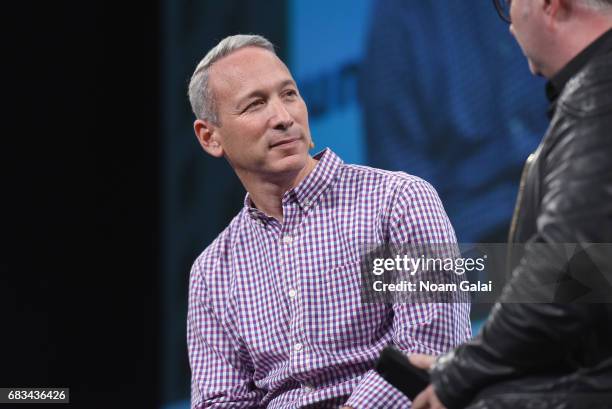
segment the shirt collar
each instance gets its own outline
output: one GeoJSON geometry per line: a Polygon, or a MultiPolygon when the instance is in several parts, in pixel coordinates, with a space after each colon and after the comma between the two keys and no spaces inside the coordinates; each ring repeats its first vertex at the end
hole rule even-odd
{"type": "Polygon", "coordinates": [[[327,148],[314,156],[318,163],[310,174],[296,187],[287,192],[283,198],[283,202],[292,195],[293,195],[302,208],[306,209],[314,204],[318,198],[331,184],[336,177],[339,167],[344,163],[331,149],[327,148]]]}
{"type": "MultiPolygon", "coordinates": [[[[338,172],[339,168],[343,163],[342,159],[335,154],[331,149],[327,148],[313,156],[318,162],[314,169],[301,181],[299,185],[291,189],[284,194],[282,200],[283,204],[295,200],[304,211],[314,204],[320,195],[330,187],[338,172]]],[[[265,219],[269,217],[255,207],[247,191],[244,201],[244,205],[250,215],[255,218],[260,219],[265,219]]]]}
{"type": "Polygon", "coordinates": [[[552,105],[552,110],[554,110],[554,105],[557,99],[563,90],[568,81],[575,75],[584,68],[585,65],[594,57],[600,54],[612,51],[612,28],[594,41],[577,55],[568,63],[555,75],[546,83],[546,95],[552,105]]]}

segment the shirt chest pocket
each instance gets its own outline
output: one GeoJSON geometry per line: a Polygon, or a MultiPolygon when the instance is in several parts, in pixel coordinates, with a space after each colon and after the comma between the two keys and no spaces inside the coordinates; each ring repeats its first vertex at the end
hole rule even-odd
{"type": "Polygon", "coordinates": [[[318,347],[333,351],[356,348],[370,345],[385,333],[392,320],[392,312],[388,305],[380,303],[370,303],[362,302],[361,294],[362,290],[361,263],[357,261],[332,268],[316,278],[312,278],[308,283],[310,298],[306,300],[305,317],[309,334],[313,339],[318,347]]]}

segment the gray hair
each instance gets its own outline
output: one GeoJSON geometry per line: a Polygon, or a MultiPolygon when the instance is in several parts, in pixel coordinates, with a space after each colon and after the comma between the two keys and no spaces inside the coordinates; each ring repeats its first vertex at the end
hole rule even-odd
{"type": "Polygon", "coordinates": [[[250,47],[257,47],[265,49],[275,54],[274,45],[268,40],[262,36],[258,35],[233,35],[225,38],[218,43],[215,47],[210,50],[197,66],[191,78],[188,89],[188,94],[193,112],[198,119],[207,120],[219,126],[219,118],[213,93],[210,89],[209,84],[209,75],[211,66],[218,60],[241,48],[250,47]]]}
{"type": "Polygon", "coordinates": [[[593,10],[598,11],[607,11],[611,9],[612,9],[612,0],[580,0],[581,3],[587,7],[593,10]]]}

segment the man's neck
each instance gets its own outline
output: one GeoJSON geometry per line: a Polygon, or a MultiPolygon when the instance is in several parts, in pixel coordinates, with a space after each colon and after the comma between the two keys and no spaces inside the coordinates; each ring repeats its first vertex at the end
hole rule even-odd
{"type": "Polygon", "coordinates": [[[309,156],[304,167],[301,170],[273,177],[266,175],[253,174],[249,175],[238,175],[249,194],[251,200],[257,208],[269,216],[273,217],[282,223],[283,221],[282,197],[286,192],[300,184],[312,171],[315,167],[318,161],[309,156]]]}
{"type": "Polygon", "coordinates": [[[591,13],[588,18],[579,19],[572,25],[565,28],[563,36],[559,43],[557,58],[552,63],[551,69],[545,76],[549,79],[558,74],[571,61],[596,40],[612,28],[612,13],[604,14],[591,13]]]}
{"type": "MultiPolygon", "coordinates": [[[[549,80],[546,85],[546,94],[551,104],[548,111],[549,118],[553,117],[557,99],[563,90],[567,82],[583,68],[594,57],[602,53],[608,53],[612,51],[612,28],[607,31],[598,37],[581,50],[559,70],[549,80]]],[[[612,27],[612,22],[610,25],[612,27]]]]}

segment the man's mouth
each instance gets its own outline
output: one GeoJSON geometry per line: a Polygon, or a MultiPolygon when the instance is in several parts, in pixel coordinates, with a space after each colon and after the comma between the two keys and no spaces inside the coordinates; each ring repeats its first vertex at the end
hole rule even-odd
{"type": "Polygon", "coordinates": [[[294,142],[298,141],[300,138],[296,136],[297,137],[294,137],[284,138],[277,141],[270,145],[271,148],[284,146],[285,145],[291,144],[294,142]]]}

